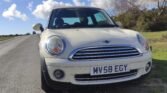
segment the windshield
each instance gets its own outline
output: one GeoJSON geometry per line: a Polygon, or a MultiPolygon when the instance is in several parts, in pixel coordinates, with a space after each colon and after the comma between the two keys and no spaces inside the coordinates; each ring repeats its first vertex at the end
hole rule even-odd
{"type": "Polygon", "coordinates": [[[48,27],[49,29],[53,29],[70,28],[87,28],[92,27],[90,28],[95,27],[112,27],[116,26],[115,24],[104,11],[100,9],[88,8],[64,8],[60,9],[56,9],[52,12],[49,23],[48,27]]]}

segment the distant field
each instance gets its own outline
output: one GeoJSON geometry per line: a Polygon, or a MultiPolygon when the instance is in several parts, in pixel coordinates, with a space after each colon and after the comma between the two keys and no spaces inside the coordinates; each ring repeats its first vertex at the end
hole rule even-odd
{"type": "Polygon", "coordinates": [[[144,32],[143,35],[149,40],[150,44],[151,45],[153,50],[152,49],[153,57],[153,70],[149,77],[149,79],[154,79],[160,81],[158,82],[162,82],[166,84],[167,82],[167,71],[166,73],[167,69],[167,31],[164,31],[160,32],[144,32]]]}
{"type": "Polygon", "coordinates": [[[0,41],[1,41],[13,38],[14,37],[16,36],[0,36],[0,41]]]}

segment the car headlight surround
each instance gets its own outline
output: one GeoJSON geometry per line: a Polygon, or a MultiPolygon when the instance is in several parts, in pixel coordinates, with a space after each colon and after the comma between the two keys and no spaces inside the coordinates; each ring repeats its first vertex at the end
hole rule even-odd
{"type": "Polygon", "coordinates": [[[145,47],[143,48],[147,51],[149,51],[150,48],[149,45],[148,41],[141,35],[139,34],[137,34],[137,37],[138,41],[142,47],[145,47]]]}
{"type": "Polygon", "coordinates": [[[46,43],[46,48],[48,52],[52,55],[57,55],[61,54],[64,50],[65,46],[65,44],[63,40],[64,39],[62,39],[58,36],[52,36],[50,37],[49,37],[46,43]]]}

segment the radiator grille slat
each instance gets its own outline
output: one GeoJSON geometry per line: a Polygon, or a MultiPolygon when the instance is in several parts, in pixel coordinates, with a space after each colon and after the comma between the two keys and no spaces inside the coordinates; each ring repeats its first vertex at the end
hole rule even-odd
{"type": "Polygon", "coordinates": [[[80,49],[73,54],[71,58],[71,59],[76,60],[92,59],[101,59],[110,58],[114,58],[127,57],[136,56],[140,55],[140,53],[136,48],[128,46],[104,46],[100,47],[89,47],[82,49],[80,49]]]}
{"type": "Polygon", "coordinates": [[[110,54],[116,54],[129,53],[133,53],[138,51],[136,50],[129,50],[121,51],[117,50],[119,51],[102,51],[98,52],[100,51],[92,52],[79,52],[75,55],[78,56],[91,55],[96,55],[107,54],[105,55],[110,54]]]}
{"type": "Polygon", "coordinates": [[[79,52],[91,52],[104,51],[112,51],[123,50],[121,51],[126,50],[131,50],[133,48],[119,48],[109,47],[111,48],[107,47],[107,48],[104,47],[102,48],[97,49],[99,48],[91,48],[82,50],[79,52]]]}

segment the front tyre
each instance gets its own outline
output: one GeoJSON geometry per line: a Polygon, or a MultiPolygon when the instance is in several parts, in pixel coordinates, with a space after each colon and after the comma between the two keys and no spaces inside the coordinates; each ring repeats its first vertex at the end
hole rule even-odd
{"type": "Polygon", "coordinates": [[[46,65],[44,59],[43,58],[39,59],[41,60],[41,89],[46,93],[68,93],[68,91],[63,90],[65,91],[59,90],[55,90],[54,88],[50,87],[48,83],[47,82],[47,78],[46,80],[45,74],[47,71],[46,65]],[[44,72],[43,73],[43,71],[44,71],[44,72]]]}
{"type": "Polygon", "coordinates": [[[52,93],[53,91],[53,89],[49,86],[48,85],[42,72],[41,70],[41,88],[47,93],[52,93]]]}
{"type": "Polygon", "coordinates": [[[68,93],[68,91],[55,90],[48,85],[42,72],[41,70],[41,87],[44,92],[45,90],[45,93],[68,93]]]}

